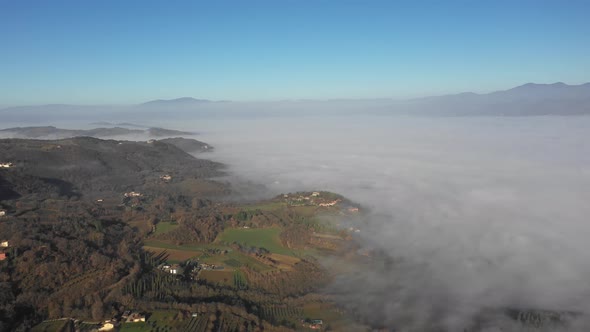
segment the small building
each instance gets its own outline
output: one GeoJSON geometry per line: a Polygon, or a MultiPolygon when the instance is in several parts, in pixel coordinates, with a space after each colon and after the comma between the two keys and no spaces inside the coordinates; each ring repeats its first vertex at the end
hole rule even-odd
{"type": "Polygon", "coordinates": [[[195,318],[198,317],[198,313],[193,313],[192,312],[191,317],[195,318]]]}
{"type": "Polygon", "coordinates": [[[97,199],[96,202],[100,202],[99,203],[104,201],[102,200],[104,199],[97,199]]]}
{"type": "Polygon", "coordinates": [[[320,194],[319,192],[312,192],[311,196],[313,197],[317,197],[321,195],[320,194]]]}
{"type": "Polygon", "coordinates": [[[0,210],[0,217],[1,217],[6,215],[6,211],[4,210],[0,210]]]}
{"type": "Polygon", "coordinates": [[[164,181],[168,181],[172,180],[172,176],[171,176],[167,174],[165,175],[160,176],[160,179],[164,181]]]}
{"type": "Polygon", "coordinates": [[[9,242],[7,241],[4,241],[0,242],[0,247],[9,247],[9,242]]]}
{"type": "Polygon", "coordinates": [[[355,213],[359,212],[359,208],[357,207],[350,207],[349,209],[348,207],[348,212],[355,213]]]}
{"type": "Polygon", "coordinates": [[[127,197],[141,197],[142,195],[141,193],[133,191],[127,193],[125,193],[124,196],[127,197]]]}
{"type": "Polygon", "coordinates": [[[128,323],[133,322],[145,322],[146,319],[144,315],[137,312],[134,312],[129,315],[126,322],[128,323]]]}
{"type": "Polygon", "coordinates": [[[323,320],[319,319],[312,319],[310,323],[310,328],[315,330],[317,329],[321,329],[323,325],[323,320]]]}
{"type": "Polygon", "coordinates": [[[9,162],[7,163],[0,163],[0,168],[9,168],[13,166],[13,164],[9,162]]]}
{"type": "Polygon", "coordinates": [[[6,253],[2,252],[0,254],[0,261],[2,261],[6,259],[7,257],[6,253]]]}

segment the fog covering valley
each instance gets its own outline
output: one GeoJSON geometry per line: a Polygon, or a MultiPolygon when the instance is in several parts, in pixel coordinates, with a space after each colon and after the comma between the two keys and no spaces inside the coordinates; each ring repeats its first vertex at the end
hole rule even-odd
{"type": "Polygon", "coordinates": [[[479,118],[344,117],[339,118],[310,117],[303,119],[268,119],[253,121],[218,121],[199,126],[209,128],[210,133],[200,137],[216,147],[211,159],[228,164],[235,175],[265,185],[274,193],[311,189],[332,190],[357,201],[371,211],[370,224],[359,233],[366,246],[385,251],[395,262],[381,269],[361,271],[337,281],[328,291],[337,295],[344,305],[386,324],[418,331],[434,326],[443,326],[452,332],[462,329],[475,317],[490,309],[509,308],[583,312],[590,310],[590,262],[588,253],[590,181],[589,117],[479,118]]]}
{"type": "MultiPolygon", "coordinates": [[[[482,330],[522,330],[521,326],[501,315],[496,316],[497,309],[548,310],[573,315],[575,323],[562,327],[568,331],[582,331],[589,323],[584,314],[590,312],[590,264],[588,243],[590,206],[590,118],[583,116],[489,117],[423,117],[368,115],[325,115],[320,108],[303,116],[295,113],[278,116],[235,116],[240,111],[214,116],[157,114],[158,122],[130,117],[99,119],[112,121],[127,120],[146,125],[200,133],[196,138],[216,148],[204,158],[227,164],[230,175],[223,179],[233,183],[237,192],[244,187],[243,200],[305,190],[326,190],[339,193],[361,204],[370,215],[370,222],[358,234],[363,246],[385,253],[392,261],[382,266],[360,269],[336,279],[325,291],[335,296],[342,305],[373,321],[405,331],[447,330],[458,331],[482,321],[482,330]],[[262,186],[245,186],[245,182],[262,186]]],[[[87,122],[62,120],[50,123],[58,127],[95,128],[87,122]]],[[[128,139],[148,139],[134,135],[128,139]]],[[[99,113],[87,118],[99,118],[99,113]]]]}

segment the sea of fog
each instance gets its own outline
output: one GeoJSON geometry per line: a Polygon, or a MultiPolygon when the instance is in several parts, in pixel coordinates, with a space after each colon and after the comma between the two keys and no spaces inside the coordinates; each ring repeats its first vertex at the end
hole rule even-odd
{"type": "Polygon", "coordinates": [[[273,193],[307,190],[327,190],[340,193],[370,209],[372,223],[359,233],[366,245],[384,250],[400,261],[390,269],[359,272],[355,280],[339,280],[334,287],[342,287],[346,303],[355,303],[352,308],[387,324],[402,320],[407,323],[408,330],[420,330],[436,324],[455,331],[480,310],[506,307],[584,312],[590,312],[590,117],[517,117],[425,118],[387,117],[284,117],[233,120],[229,119],[174,123],[169,125],[203,132],[199,139],[214,145],[215,151],[206,157],[228,164],[230,173],[239,178],[263,184],[273,193]]]}
{"type": "MultiPolygon", "coordinates": [[[[391,116],[314,116],[294,114],[290,115],[246,117],[177,117],[173,114],[152,124],[147,116],[139,124],[200,132],[195,138],[214,145],[215,151],[199,156],[228,164],[228,181],[262,184],[266,189],[256,193],[257,197],[297,191],[324,190],[337,192],[361,204],[370,214],[370,223],[358,233],[364,246],[384,251],[395,260],[395,264],[377,269],[367,269],[336,280],[328,290],[357,314],[403,331],[460,331],[483,312],[500,308],[534,309],[590,313],[590,117],[413,117],[391,116]]],[[[80,123],[52,123],[59,127],[80,128],[80,123]]],[[[567,330],[586,331],[590,322],[581,320],[580,327],[567,330]]]]}

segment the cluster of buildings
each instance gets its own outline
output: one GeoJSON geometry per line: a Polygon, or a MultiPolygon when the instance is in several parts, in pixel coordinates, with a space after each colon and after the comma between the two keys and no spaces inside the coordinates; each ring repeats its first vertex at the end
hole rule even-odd
{"type": "Polygon", "coordinates": [[[296,194],[284,194],[283,197],[288,204],[294,206],[316,206],[327,207],[334,206],[339,203],[342,199],[330,200],[326,199],[322,197],[320,192],[313,192],[309,194],[302,193],[296,194]]]}
{"type": "Polygon", "coordinates": [[[133,191],[129,192],[128,192],[124,194],[124,197],[141,197],[142,195],[141,193],[133,191]]]}
{"type": "Polygon", "coordinates": [[[336,200],[325,202],[319,203],[318,206],[325,207],[329,207],[334,206],[342,200],[338,199],[336,200]]]}
{"type": "Polygon", "coordinates": [[[199,263],[199,268],[203,270],[223,270],[224,268],[225,267],[221,265],[217,265],[211,264],[201,263],[200,265],[199,263]]]}
{"type": "Polygon", "coordinates": [[[183,274],[184,271],[182,267],[179,267],[181,266],[177,264],[173,264],[171,265],[163,265],[160,267],[162,271],[172,274],[176,275],[179,274],[183,274]]]}
{"type": "Polygon", "coordinates": [[[163,264],[159,266],[159,269],[165,272],[173,275],[184,276],[188,276],[192,280],[197,280],[199,275],[200,271],[223,270],[225,266],[221,265],[217,265],[204,263],[188,262],[186,266],[183,267],[178,264],[163,264]]]}
{"type": "Polygon", "coordinates": [[[360,233],[360,229],[354,227],[350,227],[347,229],[351,232],[360,233]]]}
{"type": "Polygon", "coordinates": [[[323,194],[320,192],[313,192],[309,193],[283,194],[283,198],[286,203],[292,206],[307,206],[330,207],[339,206],[347,213],[354,214],[359,212],[359,208],[354,206],[349,205],[344,203],[339,205],[338,204],[343,202],[342,198],[331,199],[334,197],[331,195],[323,194]]]}
{"type": "Polygon", "coordinates": [[[145,322],[147,317],[143,314],[139,312],[137,312],[125,311],[121,317],[123,322],[124,321],[128,323],[141,322],[145,322]]]}

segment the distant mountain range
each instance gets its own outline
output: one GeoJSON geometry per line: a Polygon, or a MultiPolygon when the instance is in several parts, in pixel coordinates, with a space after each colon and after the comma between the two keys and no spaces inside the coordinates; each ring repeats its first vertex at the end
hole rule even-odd
{"type": "Polygon", "coordinates": [[[173,106],[184,106],[182,107],[209,103],[213,102],[205,99],[197,99],[189,97],[183,97],[181,98],[165,100],[160,99],[146,102],[139,105],[139,106],[150,107],[173,106]]]}
{"type": "Polygon", "coordinates": [[[540,84],[528,83],[511,89],[484,94],[468,93],[421,98],[398,102],[393,108],[397,111],[409,115],[475,116],[521,116],[544,115],[577,115],[590,114],[590,83],[578,85],[569,85],[559,82],[552,84],[540,84]]]}
{"type": "Polygon", "coordinates": [[[154,127],[146,129],[132,129],[119,127],[107,128],[97,128],[85,130],[71,129],[63,129],[50,126],[42,126],[40,127],[17,127],[4,129],[0,130],[0,135],[7,137],[18,138],[42,138],[59,139],[75,137],[83,137],[106,138],[137,135],[135,136],[160,137],[170,137],[190,135],[195,135],[195,133],[154,127]]]}
{"type": "MultiPolygon", "coordinates": [[[[84,119],[98,121],[107,118],[135,121],[140,118],[142,122],[166,119],[172,114],[178,118],[232,116],[250,117],[255,116],[289,116],[295,114],[319,115],[358,114],[435,116],[527,116],[550,115],[590,115],[590,83],[571,85],[559,82],[551,84],[542,84],[528,83],[511,89],[482,94],[470,92],[403,100],[386,99],[342,100],[311,100],[252,102],[225,102],[187,97],[168,100],[155,100],[131,106],[96,106],[59,104],[10,107],[0,109],[0,118],[6,122],[34,122],[84,119]]],[[[131,127],[135,125],[121,123],[116,125],[123,127],[131,127]]]]}
{"type": "Polygon", "coordinates": [[[90,123],[90,125],[103,126],[111,127],[115,126],[120,127],[129,127],[144,128],[148,128],[145,126],[126,122],[118,123],[112,123],[104,121],[98,121],[100,122],[96,122],[90,123]]]}

